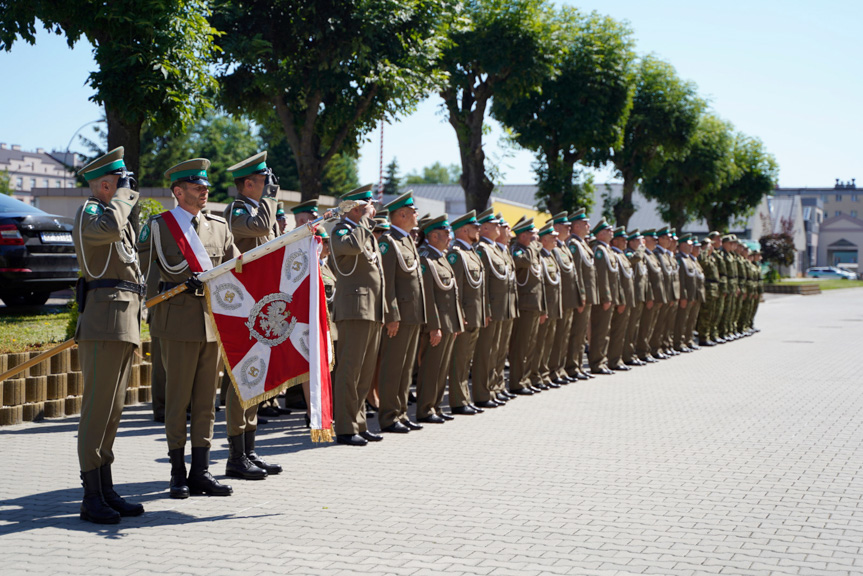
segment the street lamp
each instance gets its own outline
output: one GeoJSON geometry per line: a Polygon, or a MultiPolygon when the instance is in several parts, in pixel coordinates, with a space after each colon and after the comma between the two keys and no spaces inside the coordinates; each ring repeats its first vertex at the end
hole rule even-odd
{"type": "MultiPolygon", "coordinates": [[[[84,128],[90,125],[97,123],[104,122],[105,120],[100,118],[96,120],[87,122],[81,126],[74,132],[67,145],[64,156],[64,165],[68,168],[70,168],[69,164],[67,162],[69,157],[70,149],[72,143],[74,139],[80,132],[84,128]]],[[[71,168],[72,168],[73,176],[77,167],[76,163],[73,161],[71,168]]]]}

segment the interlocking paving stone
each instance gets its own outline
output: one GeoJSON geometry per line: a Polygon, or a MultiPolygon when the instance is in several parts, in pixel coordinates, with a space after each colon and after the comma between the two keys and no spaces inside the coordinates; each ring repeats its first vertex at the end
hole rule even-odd
{"type": "MultiPolygon", "coordinates": [[[[163,427],[152,422],[147,406],[127,407],[115,447],[114,477],[121,493],[145,505],[147,513],[114,526],[96,526],[77,519],[81,494],[75,445],[77,417],[0,429],[4,469],[0,486],[0,555],[3,575],[80,574],[386,574],[417,576],[424,574],[669,574],[860,574],[863,569],[863,386],[858,355],[863,348],[863,291],[848,289],[811,296],[772,296],[760,307],[756,336],[615,375],[512,401],[508,406],[403,436],[387,435],[383,442],[362,448],[312,445],[298,415],[274,419],[259,431],[258,452],[286,467],[284,473],[261,482],[227,481],[235,487],[232,498],[167,499],[168,467],[163,427]]],[[[221,477],[227,455],[223,411],[218,415],[211,471],[221,477]]]]}

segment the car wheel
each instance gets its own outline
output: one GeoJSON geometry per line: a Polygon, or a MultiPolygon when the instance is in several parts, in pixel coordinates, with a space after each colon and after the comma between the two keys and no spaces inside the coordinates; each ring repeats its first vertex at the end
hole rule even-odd
{"type": "Polygon", "coordinates": [[[22,291],[14,294],[4,293],[0,293],[0,298],[8,307],[21,306],[40,306],[45,304],[50,296],[50,293],[46,292],[22,291]]]}

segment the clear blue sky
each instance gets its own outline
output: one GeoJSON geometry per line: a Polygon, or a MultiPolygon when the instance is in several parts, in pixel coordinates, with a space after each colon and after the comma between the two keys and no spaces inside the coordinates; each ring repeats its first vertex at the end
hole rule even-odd
{"type": "MultiPolygon", "coordinates": [[[[745,133],[761,138],[780,164],[781,186],[830,186],[836,179],[862,178],[861,155],[863,72],[858,26],[863,20],[863,1],[731,0],[721,3],[674,0],[643,1],[629,0],[567,2],[587,11],[594,10],[631,23],[640,53],[655,53],[673,64],[682,77],[696,82],[702,95],[710,100],[714,111],[745,133]]],[[[101,110],[87,99],[92,93],[85,82],[94,65],[88,44],[80,43],[70,51],[62,38],[42,32],[35,47],[18,42],[10,53],[0,53],[0,76],[4,81],[0,119],[0,141],[28,148],[64,149],[78,127],[101,116],[101,110]]],[[[435,162],[459,163],[454,133],[439,111],[439,98],[434,97],[421,104],[413,115],[385,127],[384,160],[397,158],[403,174],[435,162]]],[[[507,183],[533,183],[532,155],[523,151],[511,151],[506,159],[498,143],[500,131],[495,125],[486,145],[490,156],[500,158],[507,183]]],[[[361,149],[360,172],[361,181],[377,181],[380,149],[379,131],[374,131],[361,149]]],[[[606,181],[612,176],[603,172],[597,181],[606,181]]]]}

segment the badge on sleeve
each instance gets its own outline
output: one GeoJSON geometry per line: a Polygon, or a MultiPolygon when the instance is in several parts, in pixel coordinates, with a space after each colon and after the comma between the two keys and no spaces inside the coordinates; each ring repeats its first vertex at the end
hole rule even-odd
{"type": "Polygon", "coordinates": [[[455,265],[458,260],[458,256],[456,253],[452,253],[447,256],[448,261],[451,265],[455,265]]]}
{"type": "Polygon", "coordinates": [[[85,207],[84,212],[88,214],[99,216],[103,214],[104,210],[98,203],[93,202],[89,202],[85,207]]]}
{"type": "Polygon", "coordinates": [[[423,264],[421,266],[421,274],[425,274],[426,270],[426,266],[427,265],[423,264]]]}
{"type": "Polygon", "coordinates": [[[389,243],[385,241],[381,241],[380,243],[379,241],[379,249],[381,254],[383,255],[387,253],[389,249],[389,243]]]}
{"type": "Polygon", "coordinates": [[[514,256],[519,256],[525,252],[521,249],[518,249],[514,252],[514,256]]]}
{"type": "Polygon", "coordinates": [[[243,207],[242,205],[233,210],[232,215],[235,216],[240,216],[249,212],[247,210],[244,205],[243,207]]]}
{"type": "Polygon", "coordinates": [[[595,258],[598,259],[602,259],[602,255],[603,253],[601,249],[597,249],[594,254],[595,258]]]}
{"type": "Polygon", "coordinates": [[[138,238],[138,242],[142,243],[146,242],[149,238],[151,234],[150,225],[145,223],[141,230],[138,238]]]}
{"type": "Polygon", "coordinates": [[[345,235],[348,233],[348,229],[347,228],[343,228],[339,230],[335,233],[340,237],[345,235]]]}

